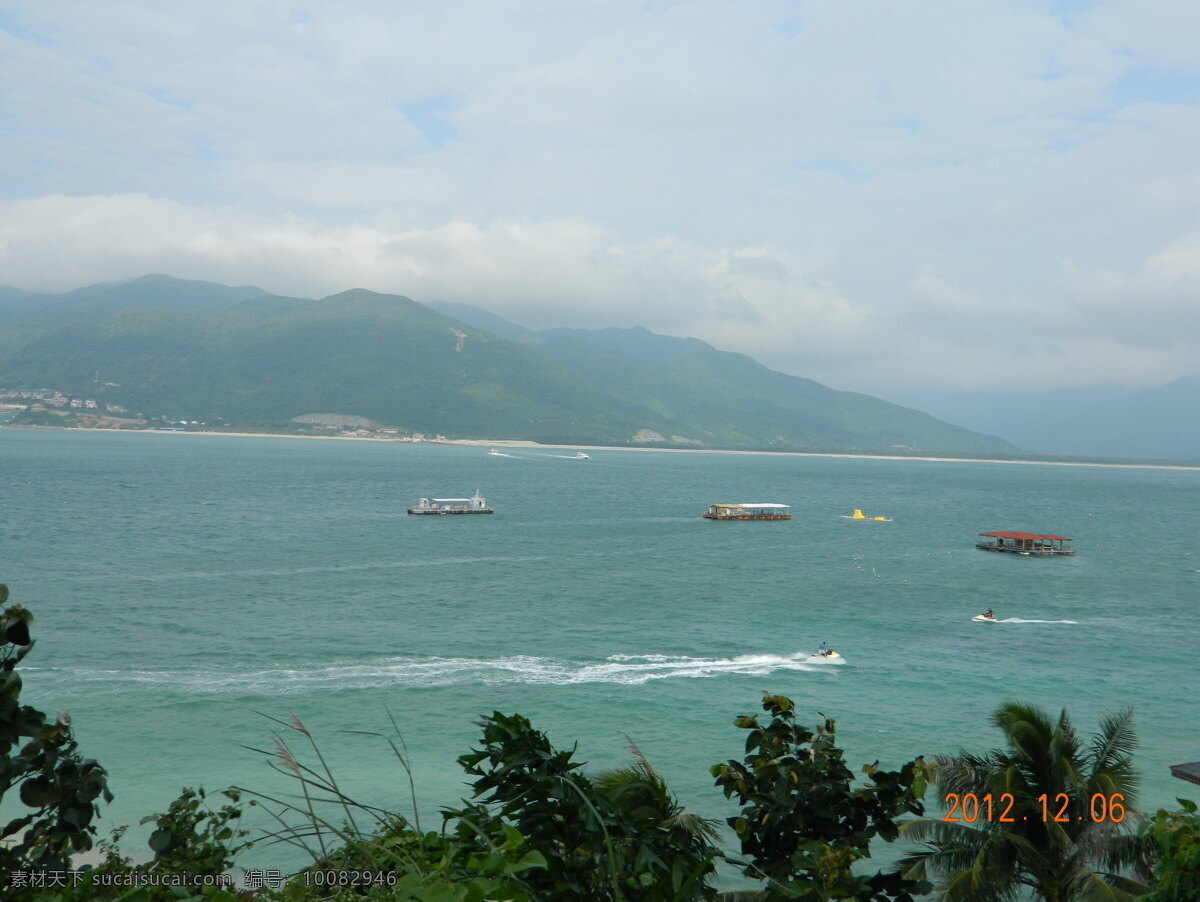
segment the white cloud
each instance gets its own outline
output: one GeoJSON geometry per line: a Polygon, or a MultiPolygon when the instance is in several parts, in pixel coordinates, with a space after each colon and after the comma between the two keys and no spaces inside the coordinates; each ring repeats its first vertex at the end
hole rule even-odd
{"type": "Polygon", "coordinates": [[[297,217],[265,219],[236,208],[199,208],[136,195],[92,198],[51,197],[0,203],[0,264],[13,282],[46,291],[61,291],[78,285],[84,272],[92,279],[117,280],[152,270],[236,284],[255,283],[272,292],[308,295],[337,292],[351,286],[407,295],[419,300],[445,300],[475,303],[532,325],[634,326],[695,335],[726,347],[783,353],[799,350],[824,357],[844,352],[870,328],[870,314],[793,267],[799,265],[761,248],[713,250],[668,237],[632,243],[584,222],[497,223],[487,227],[456,221],[437,228],[390,232],[365,226],[331,228],[297,217]],[[64,243],[75,248],[71,257],[57,263],[64,243]]]}
{"type": "Polygon", "coordinates": [[[412,4],[213,1],[202,10],[141,0],[103,5],[0,3],[0,112],[3,282],[54,290],[156,270],[313,296],[354,286],[478,304],[532,325],[641,325],[748,352],[774,366],[858,390],[984,384],[998,369],[1029,385],[1101,378],[1098,354],[1130,385],[1194,372],[1197,355],[1195,203],[1200,194],[1200,64],[1189,42],[1199,15],[1184,3],[1108,0],[1079,8],[1034,0],[999,5],[978,0],[937,7],[885,2],[635,3],[412,4]]]}
{"type": "Polygon", "coordinates": [[[1063,275],[1064,293],[1079,317],[1078,328],[1089,334],[1101,334],[1140,349],[1169,348],[1184,342],[1194,349],[1192,368],[1200,358],[1197,338],[1200,334],[1200,234],[1199,230],[1176,240],[1147,258],[1132,272],[1107,269],[1084,270],[1073,266],[1066,267],[1063,275]]]}

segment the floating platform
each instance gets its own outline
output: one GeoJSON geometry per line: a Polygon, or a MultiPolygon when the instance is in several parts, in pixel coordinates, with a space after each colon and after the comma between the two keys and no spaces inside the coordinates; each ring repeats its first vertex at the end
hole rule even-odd
{"type": "Polygon", "coordinates": [[[406,511],[411,515],[441,515],[492,514],[494,510],[486,506],[486,501],[478,492],[470,498],[421,498],[417,506],[406,511]]]}
{"type": "Polygon", "coordinates": [[[1170,770],[1173,777],[1200,785],[1200,762],[1171,765],[1170,770]]]}
{"type": "Polygon", "coordinates": [[[1035,534],[1024,532],[997,531],[978,534],[980,538],[990,541],[977,541],[976,547],[982,550],[1031,556],[1071,556],[1075,553],[1070,544],[1072,539],[1050,534],[1035,534]]]}
{"type": "Polygon", "coordinates": [[[722,520],[791,520],[790,505],[778,503],[739,503],[735,504],[712,504],[702,516],[707,519],[722,520]]]}

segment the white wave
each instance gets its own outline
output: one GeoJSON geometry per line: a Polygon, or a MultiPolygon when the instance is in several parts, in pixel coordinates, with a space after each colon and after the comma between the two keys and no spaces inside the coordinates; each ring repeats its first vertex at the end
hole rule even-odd
{"type": "Polygon", "coordinates": [[[490,450],[487,456],[505,458],[524,461],[544,461],[556,458],[558,455],[543,454],[535,453],[513,453],[501,451],[497,451],[493,454],[490,450]]]}
{"type": "Polygon", "coordinates": [[[794,671],[817,670],[823,662],[811,662],[808,652],[789,656],[763,654],[711,659],[664,655],[614,655],[601,662],[575,662],[536,656],[515,656],[495,659],[394,657],[367,663],[339,662],[309,666],[284,666],[217,670],[207,666],[193,669],[131,670],[60,670],[59,677],[94,684],[152,684],[200,694],[287,694],[344,689],[383,688],[392,686],[429,687],[475,683],[486,684],[521,683],[563,685],[591,683],[642,684],[652,680],[676,678],[709,678],[729,674],[762,676],[781,670],[794,671]]]}
{"type": "Polygon", "coordinates": [[[1032,619],[1010,618],[1007,618],[997,621],[1001,623],[1034,623],[1057,624],[1077,624],[1079,621],[1069,620],[1052,620],[1032,619]]]}

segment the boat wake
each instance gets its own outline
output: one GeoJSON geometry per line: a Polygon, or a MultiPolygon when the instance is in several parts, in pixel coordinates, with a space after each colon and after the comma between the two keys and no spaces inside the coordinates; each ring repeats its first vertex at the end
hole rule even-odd
{"type": "Polygon", "coordinates": [[[1077,624],[1078,621],[1064,619],[1060,620],[1026,619],[1016,618],[1006,618],[996,621],[1000,623],[1024,623],[1047,624],[1077,624]]]}
{"type": "Polygon", "coordinates": [[[488,456],[530,461],[531,460],[551,460],[555,459],[576,460],[590,460],[590,457],[581,451],[571,455],[559,454],[544,454],[536,453],[516,454],[500,451],[496,449],[490,449],[487,453],[488,456]]]}
{"type": "Polygon", "coordinates": [[[63,680],[88,682],[90,691],[127,691],[131,684],[147,684],[201,694],[272,695],[403,686],[434,687],[473,684],[493,685],[515,683],[562,685],[601,683],[636,685],[659,679],[716,677],[726,675],[763,676],[778,671],[826,671],[828,662],[814,661],[808,652],[788,656],[763,654],[720,658],[699,658],[671,655],[612,655],[602,661],[585,662],[523,655],[490,659],[424,657],[391,657],[368,663],[333,662],[308,666],[291,665],[270,667],[217,669],[206,666],[189,669],[138,670],[134,671],[61,669],[55,675],[63,680]]]}

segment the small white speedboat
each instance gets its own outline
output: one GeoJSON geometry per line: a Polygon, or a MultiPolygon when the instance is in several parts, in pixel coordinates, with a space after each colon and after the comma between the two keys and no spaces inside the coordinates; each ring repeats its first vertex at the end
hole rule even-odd
{"type": "Polygon", "coordinates": [[[584,460],[589,460],[591,456],[579,450],[574,456],[573,459],[584,460]]]}
{"type": "Polygon", "coordinates": [[[502,456],[501,452],[494,448],[491,448],[487,453],[492,456],[502,456]]]}

